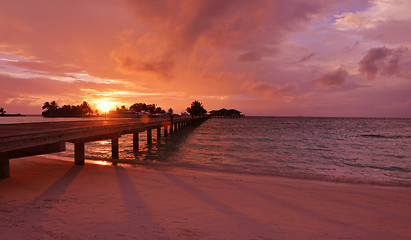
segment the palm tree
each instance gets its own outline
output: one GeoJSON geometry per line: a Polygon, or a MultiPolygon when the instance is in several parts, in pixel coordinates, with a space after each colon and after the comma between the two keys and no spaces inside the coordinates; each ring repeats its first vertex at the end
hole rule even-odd
{"type": "MultiPolygon", "coordinates": [[[[80,105],[80,110],[81,108],[82,115],[88,115],[93,113],[93,111],[89,105],[86,101],[82,101],[84,102],[80,105]]],[[[124,108],[125,110],[125,105],[124,108]]]]}
{"type": "Polygon", "coordinates": [[[6,111],[5,112],[4,108],[0,108],[0,115],[5,115],[6,111]]]}
{"type": "Polygon", "coordinates": [[[146,111],[147,105],[144,103],[136,103],[134,104],[129,108],[131,111],[138,112],[146,111]]]}
{"type": "Polygon", "coordinates": [[[46,102],[44,103],[42,107],[43,111],[45,109],[52,111],[57,110],[58,106],[56,102],[54,101],[50,102],[52,103],[46,102]]]}
{"type": "Polygon", "coordinates": [[[195,101],[191,103],[191,107],[190,107],[186,109],[188,113],[193,116],[202,116],[206,114],[207,112],[207,110],[205,110],[202,103],[196,100],[195,101]]]}

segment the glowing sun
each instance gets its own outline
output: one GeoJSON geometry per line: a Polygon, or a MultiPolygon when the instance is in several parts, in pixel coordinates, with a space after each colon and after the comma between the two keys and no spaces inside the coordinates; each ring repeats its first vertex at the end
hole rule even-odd
{"type": "Polygon", "coordinates": [[[115,104],[112,102],[107,101],[103,101],[99,103],[98,103],[97,107],[99,111],[106,113],[115,108],[115,104]]]}

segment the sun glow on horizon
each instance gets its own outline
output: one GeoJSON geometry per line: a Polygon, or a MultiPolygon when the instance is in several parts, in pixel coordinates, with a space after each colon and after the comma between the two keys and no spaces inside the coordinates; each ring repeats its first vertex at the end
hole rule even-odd
{"type": "Polygon", "coordinates": [[[106,100],[101,100],[101,101],[97,103],[97,109],[102,112],[104,113],[108,113],[110,110],[114,110],[116,106],[117,105],[113,102],[106,100]]]}

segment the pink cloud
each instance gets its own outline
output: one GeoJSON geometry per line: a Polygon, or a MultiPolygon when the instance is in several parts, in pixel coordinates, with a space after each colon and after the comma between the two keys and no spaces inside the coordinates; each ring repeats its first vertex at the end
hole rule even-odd
{"type": "Polygon", "coordinates": [[[377,74],[385,75],[389,76],[394,75],[400,75],[402,68],[401,70],[402,61],[406,60],[411,62],[411,58],[405,59],[403,57],[410,57],[410,54],[406,55],[407,52],[409,52],[408,48],[404,47],[400,47],[395,49],[391,49],[384,46],[370,49],[367,53],[362,59],[359,64],[359,70],[362,74],[366,75],[368,79],[374,79],[377,74]]]}
{"type": "Polygon", "coordinates": [[[345,82],[347,78],[348,74],[348,73],[345,67],[340,67],[335,70],[324,74],[320,77],[316,79],[316,83],[317,81],[320,85],[328,87],[328,86],[332,86],[341,87],[345,82]]]}
{"type": "Polygon", "coordinates": [[[245,53],[239,56],[238,59],[241,62],[255,61],[259,61],[263,58],[262,57],[259,53],[255,52],[248,52],[246,53],[245,53]]]}

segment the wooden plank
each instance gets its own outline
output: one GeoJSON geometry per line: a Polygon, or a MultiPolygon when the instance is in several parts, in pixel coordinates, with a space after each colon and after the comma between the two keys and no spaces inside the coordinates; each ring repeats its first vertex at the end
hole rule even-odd
{"type": "Polygon", "coordinates": [[[65,151],[65,142],[57,142],[57,143],[41,145],[34,147],[27,148],[18,150],[9,151],[8,154],[8,158],[10,159],[24,157],[37,155],[54,153],[59,152],[65,151]]]}

